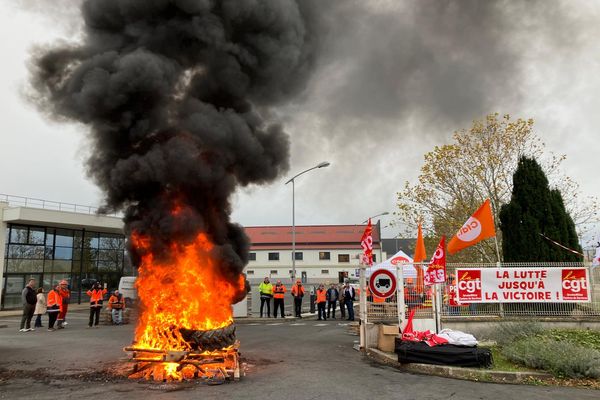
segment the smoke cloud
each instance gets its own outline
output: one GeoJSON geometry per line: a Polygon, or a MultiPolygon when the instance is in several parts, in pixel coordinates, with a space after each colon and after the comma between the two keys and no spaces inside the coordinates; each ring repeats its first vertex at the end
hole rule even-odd
{"type": "MultiPolygon", "coordinates": [[[[135,232],[152,238],[151,249],[155,256],[168,257],[170,244],[189,244],[200,230],[206,232],[215,244],[214,254],[225,277],[235,281],[248,261],[248,240],[239,225],[230,222],[230,197],[237,185],[260,184],[271,181],[288,169],[289,139],[280,125],[264,119],[256,108],[265,110],[288,99],[303,88],[312,64],[314,39],[310,21],[312,11],[299,0],[106,0],[100,1],[84,0],[81,7],[84,23],[84,43],[42,50],[35,58],[33,79],[40,107],[49,114],[86,124],[91,128],[93,146],[86,170],[105,193],[105,210],[125,210],[126,234],[135,232]]],[[[135,263],[142,255],[131,249],[135,263]]]]}

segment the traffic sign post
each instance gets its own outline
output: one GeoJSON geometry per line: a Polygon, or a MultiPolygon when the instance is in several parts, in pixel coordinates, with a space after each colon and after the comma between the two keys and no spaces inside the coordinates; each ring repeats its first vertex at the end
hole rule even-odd
{"type": "Polygon", "coordinates": [[[388,298],[394,295],[396,291],[397,285],[397,280],[395,275],[390,271],[386,269],[380,269],[372,272],[369,282],[369,288],[372,294],[378,297],[383,298],[388,298]]]}

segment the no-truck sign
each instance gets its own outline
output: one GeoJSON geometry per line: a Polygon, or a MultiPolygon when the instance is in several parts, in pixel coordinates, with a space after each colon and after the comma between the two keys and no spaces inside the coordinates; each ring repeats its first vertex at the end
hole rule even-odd
{"type": "Polygon", "coordinates": [[[392,272],[386,269],[379,269],[372,272],[370,277],[369,284],[369,288],[372,294],[378,297],[382,298],[386,298],[390,297],[395,293],[397,285],[396,278],[392,272]]]}

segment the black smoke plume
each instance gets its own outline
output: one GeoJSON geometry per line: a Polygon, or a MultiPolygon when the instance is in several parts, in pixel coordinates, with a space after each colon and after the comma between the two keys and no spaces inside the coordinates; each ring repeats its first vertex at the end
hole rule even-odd
{"type": "MultiPolygon", "coordinates": [[[[42,50],[35,59],[33,81],[38,93],[38,103],[48,114],[87,124],[92,132],[93,148],[87,164],[88,172],[106,194],[104,210],[125,210],[126,234],[138,233],[152,238],[151,249],[155,256],[168,257],[168,247],[175,243],[182,245],[190,243],[200,231],[206,232],[215,244],[214,255],[221,266],[222,275],[235,281],[248,259],[248,240],[240,226],[230,222],[230,197],[237,185],[261,184],[272,180],[288,169],[289,139],[278,124],[269,123],[256,111],[282,102],[303,88],[314,55],[309,3],[290,0],[87,0],[82,3],[85,36],[82,44],[42,50]]],[[[135,265],[141,255],[131,248],[135,265]]]]}

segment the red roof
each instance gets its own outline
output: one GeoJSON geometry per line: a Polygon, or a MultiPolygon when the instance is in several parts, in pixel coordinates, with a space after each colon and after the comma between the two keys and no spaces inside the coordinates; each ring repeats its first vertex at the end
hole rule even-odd
{"type": "MultiPolygon", "coordinates": [[[[301,249],[338,248],[361,248],[360,242],[365,229],[367,225],[318,225],[316,226],[296,226],[296,248],[301,249]]],[[[249,236],[253,249],[261,248],[278,249],[291,248],[292,242],[292,226],[265,226],[263,227],[245,227],[245,232],[249,236]]],[[[380,248],[379,228],[374,225],[372,235],[374,248],[380,248]]]]}

